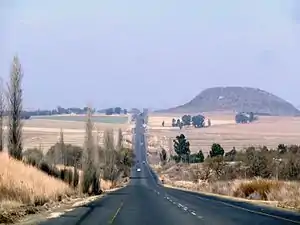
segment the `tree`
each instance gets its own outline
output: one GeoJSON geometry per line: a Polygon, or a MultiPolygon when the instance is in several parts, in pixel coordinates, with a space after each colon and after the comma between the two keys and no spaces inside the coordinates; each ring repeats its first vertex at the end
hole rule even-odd
{"type": "Polygon", "coordinates": [[[120,128],[118,131],[118,137],[117,146],[117,150],[120,151],[123,147],[123,136],[122,131],[120,128]]]}
{"type": "Polygon", "coordinates": [[[176,119],[174,117],[172,120],[172,127],[175,127],[176,125],[176,119]]]}
{"type": "Polygon", "coordinates": [[[199,128],[204,127],[204,123],[205,117],[201,115],[195,115],[197,116],[193,116],[192,119],[192,123],[195,128],[199,128]]]}
{"type": "Polygon", "coordinates": [[[22,147],[23,149],[22,140],[22,120],[21,122],[22,104],[23,100],[22,95],[22,89],[21,85],[23,76],[21,65],[17,56],[16,55],[13,59],[12,67],[10,75],[10,81],[8,85],[8,147],[8,151],[10,155],[16,159],[21,160],[22,158],[22,147]]]}
{"type": "Polygon", "coordinates": [[[105,110],[105,114],[108,115],[113,115],[114,113],[114,109],[113,108],[109,108],[105,110]]]}
{"type": "Polygon", "coordinates": [[[178,127],[182,124],[181,123],[180,119],[177,119],[176,124],[177,128],[178,127]]]}
{"type": "Polygon", "coordinates": [[[163,147],[160,153],[160,159],[163,165],[165,165],[167,161],[167,153],[165,149],[163,147]]]}
{"type": "Polygon", "coordinates": [[[257,120],[257,117],[255,117],[253,112],[245,113],[246,112],[241,112],[237,114],[236,113],[235,119],[236,123],[249,123],[255,121],[253,120],[257,120]]]}
{"type": "Polygon", "coordinates": [[[4,138],[3,127],[3,123],[5,108],[5,104],[4,91],[4,87],[2,79],[0,81],[0,152],[3,151],[4,143],[4,138]]]}
{"type": "Polygon", "coordinates": [[[200,151],[197,153],[191,154],[190,157],[190,162],[193,163],[200,163],[204,162],[204,158],[205,158],[203,153],[202,150],[198,150],[200,151]]]}
{"type": "Polygon", "coordinates": [[[191,115],[186,115],[182,116],[182,121],[184,126],[190,126],[191,124],[192,119],[191,115]]]}
{"type": "Polygon", "coordinates": [[[121,114],[122,109],[120,108],[122,107],[115,107],[114,112],[116,114],[121,114]]]}
{"type": "Polygon", "coordinates": [[[214,157],[219,156],[223,156],[224,154],[224,150],[221,146],[220,144],[214,143],[213,142],[211,149],[210,153],[209,153],[211,158],[214,157]]]}
{"type": "Polygon", "coordinates": [[[121,171],[117,166],[118,162],[118,153],[120,153],[121,152],[117,152],[114,146],[114,135],[113,130],[106,130],[104,134],[104,147],[103,151],[104,159],[104,164],[102,169],[103,171],[103,179],[108,180],[110,180],[114,185],[120,175],[121,171]]]}
{"type": "Polygon", "coordinates": [[[211,125],[211,121],[212,120],[208,119],[208,125],[206,126],[210,127],[211,125]]]}
{"type": "Polygon", "coordinates": [[[181,133],[178,137],[177,135],[175,140],[173,140],[174,145],[174,149],[176,153],[178,156],[178,161],[181,161],[188,162],[190,153],[190,144],[186,139],[186,137],[182,134],[181,133]]]}
{"type": "Polygon", "coordinates": [[[183,126],[183,122],[180,122],[179,125],[180,130],[181,130],[183,126]]]}
{"type": "Polygon", "coordinates": [[[230,151],[226,153],[225,152],[225,157],[227,161],[234,161],[236,156],[237,152],[234,146],[233,149],[230,151]]]}
{"type": "Polygon", "coordinates": [[[59,150],[61,158],[62,163],[65,167],[66,165],[67,155],[65,151],[64,136],[62,128],[60,131],[59,146],[59,150]]]}
{"type": "Polygon", "coordinates": [[[98,194],[100,190],[99,173],[99,171],[96,166],[98,163],[98,155],[96,154],[96,150],[94,142],[93,133],[92,113],[90,107],[87,114],[86,129],[84,148],[85,148],[84,154],[85,153],[83,169],[83,176],[82,189],[84,193],[88,193],[90,188],[92,189],[92,193],[94,194],[98,194]]]}

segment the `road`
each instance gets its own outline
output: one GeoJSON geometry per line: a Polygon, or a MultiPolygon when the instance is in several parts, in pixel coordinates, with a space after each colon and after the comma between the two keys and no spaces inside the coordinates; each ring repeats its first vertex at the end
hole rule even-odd
{"type": "Polygon", "coordinates": [[[156,176],[151,170],[147,163],[145,150],[143,129],[139,119],[136,125],[135,146],[136,160],[140,161],[132,170],[131,174],[132,178],[130,184],[126,187],[111,193],[96,201],[67,213],[58,218],[49,220],[39,224],[44,225],[104,225],[108,224],[123,225],[180,225],[184,224],[191,225],[258,225],[277,225],[300,224],[300,214],[293,213],[287,211],[238,202],[231,200],[226,200],[215,197],[208,197],[200,194],[173,189],[167,188],[160,185],[156,176]],[[140,172],[136,171],[137,167],[141,168],[140,172]]]}

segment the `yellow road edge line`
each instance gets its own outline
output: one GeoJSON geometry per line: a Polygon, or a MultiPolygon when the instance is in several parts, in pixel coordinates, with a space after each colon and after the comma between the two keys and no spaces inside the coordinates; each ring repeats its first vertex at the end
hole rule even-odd
{"type": "Polygon", "coordinates": [[[124,203],[122,201],[119,207],[109,222],[109,224],[112,224],[119,213],[121,209],[122,208],[124,203]]]}

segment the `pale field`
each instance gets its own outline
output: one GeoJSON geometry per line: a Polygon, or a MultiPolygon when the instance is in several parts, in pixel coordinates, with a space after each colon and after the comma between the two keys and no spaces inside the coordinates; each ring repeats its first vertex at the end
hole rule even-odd
{"type": "MultiPolygon", "coordinates": [[[[30,120],[25,120],[23,127],[23,139],[24,149],[36,147],[41,147],[43,151],[46,151],[59,140],[60,130],[62,128],[64,135],[64,142],[68,144],[72,144],[82,146],[84,142],[85,128],[85,122],[73,121],[50,120],[44,119],[32,119],[30,120]]],[[[132,125],[128,124],[102,123],[94,123],[95,128],[94,131],[95,137],[98,129],[100,139],[99,141],[102,145],[102,140],[103,134],[106,129],[112,129],[114,132],[116,138],[119,131],[117,130],[122,129],[124,139],[132,140],[131,129],[132,125]]]]}
{"type": "MultiPolygon", "coordinates": [[[[185,135],[190,142],[192,152],[203,150],[204,153],[208,153],[212,144],[215,143],[220,143],[226,151],[230,151],[234,145],[238,149],[242,149],[249,146],[265,146],[273,148],[277,147],[280,143],[287,144],[300,144],[300,117],[280,117],[260,116],[258,121],[250,124],[235,124],[234,119],[234,115],[227,114],[223,115],[213,114],[206,114],[207,117],[211,119],[212,126],[208,128],[184,128],[181,130],[171,127],[171,121],[174,115],[158,115],[152,114],[149,118],[148,134],[149,150],[155,151],[159,150],[161,145],[168,150],[172,145],[172,140],[178,135],[182,133],[185,135]],[[164,119],[166,127],[162,128],[161,123],[164,119]]],[[[181,116],[177,116],[178,119],[181,116]]]]}

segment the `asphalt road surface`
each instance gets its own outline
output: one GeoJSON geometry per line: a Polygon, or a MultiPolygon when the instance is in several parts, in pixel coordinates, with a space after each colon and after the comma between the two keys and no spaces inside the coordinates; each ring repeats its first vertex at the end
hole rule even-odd
{"type": "Polygon", "coordinates": [[[135,146],[136,160],[137,162],[131,173],[132,178],[130,184],[126,187],[111,193],[96,201],[67,213],[58,218],[49,220],[39,224],[44,225],[104,225],[108,224],[123,225],[197,225],[277,225],[300,224],[300,214],[293,213],[287,211],[238,202],[231,200],[226,200],[215,197],[208,197],[200,194],[162,187],[159,182],[156,176],[148,166],[145,151],[145,139],[142,125],[139,119],[136,125],[135,146]],[[138,167],[141,171],[137,172],[138,167]]]}

